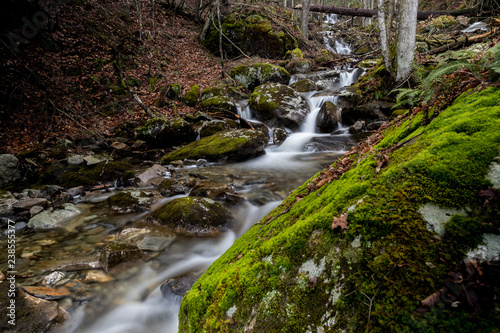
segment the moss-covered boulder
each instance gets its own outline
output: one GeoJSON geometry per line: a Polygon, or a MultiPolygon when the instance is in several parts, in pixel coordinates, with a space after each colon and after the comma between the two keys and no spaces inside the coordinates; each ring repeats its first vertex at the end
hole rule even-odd
{"type": "Polygon", "coordinates": [[[401,119],[354,150],[350,154],[316,175],[290,195],[284,202],[237,240],[200,278],[186,294],[181,305],[179,331],[186,332],[419,332],[495,332],[500,324],[498,313],[500,284],[499,275],[498,242],[500,231],[499,200],[486,200],[492,192],[492,162],[500,153],[500,88],[490,88],[481,92],[463,95],[426,126],[423,113],[401,119]],[[440,208],[433,211],[444,221],[444,234],[439,236],[430,225],[431,218],[422,208],[431,204],[440,208]],[[469,261],[473,249],[489,251],[489,256],[469,261]],[[464,213],[450,217],[450,207],[464,213]]]}
{"type": "Polygon", "coordinates": [[[180,99],[182,91],[182,88],[180,84],[170,84],[167,91],[166,96],[167,97],[171,99],[176,100],[180,99]]]}
{"type": "Polygon", "coordinates": [[[178,181],[174,179],[170,178],[167,178],[162,181],[157,187],[158,191],[164,196],[171,196],[184,193],[186,192],[186,188],[178,181]]]}
{"type": "Polygon", "coordinates": [[[302,79],[291,84],[288,86],[299,92],[309,92],[319,90],[317,85],[311,80],[307,79],[302,79]]]}
{"type": "Polygon", "coordinates": [[[284,126],[294,130],[298,129],[303,122],[305,118],[310,111],[309,105],[303,96],[293,89],[282,84],[276,83],[262,85],[255,89],[251,96],[249,103],[250,107],[255,110],[257,119],[261,120],[273,126],[284,126]]]}
{"type": "Polygon", "coordinates": [[[201,102],[201,106],[210,110],[215,111],[225,111],[237,114],[237,108],[236,103],[231,97],[227,96],[216,96],[211,98],[205,99],[201,102]]]}
{"type": "Polygon", "coordinates": [[[193,85],[186,93],[183,99],[185,104],[189,106],[194,106],[197,104],[200,92],[200,89],[198,85],[193,85]]]}
{"type": "Polygon", "coordinates": [[[147,219],[148,222],[160,225],[180,234],[211,234],[220,232],[226,230],[230,225],[232,217],[229,211],[220,204],[211,199],[194,197],[190,197],[192,196],[175,199],[167,203],[151,214],[147,219]]]}
{"type": "Polygon", "coordinates": [[[260,85],[266,83],[277,83],[288,84],[291,76],[283,67],[270,64],[261,63],[257,63],[252,65],[241,65],[234,68],[231,73],[231,77],[247,88],[251,90],[260,85]]]}
{"type": "Polygon", "coordinates": [[[162,118],[154,118],[147,121],[144,126],[141,127],[137,130],[136,139],[144,140],[152,147],[170,147],[195,140],[197,135],[196,133],[188,122],[181,118],[177,118],[169,120],[162,118]]]}
{"type": "Polygon", "coordinates": [[[178,149],[164,156],[161,161],[164,165],[176,160],[193,159],[205,159],[209,161],[218,161],[222,159],[233,161],[240,161],[257,156],[263,153],[268,141],[267,136],[261,132],[248,129],[238,129],[219,132],[211,136],[200,139],[178,149]]]}
{"type": "Polygon", "coordinates": [[[306,59],[292,59],[287,63],[286,67],[287,71],[291,74],[299,74],[307,73],[311,71],[311,67],[312,65],[310,60],[306,59]]]}
{"type": "MultiPolygon", "coordinates": [[[[271,13],[256,13],[252,11],[245,12],[240,9],[222,20],[222,31],[224,35],[228,37],[230,41],[225,38],[221,39],[223,43],[222,47],[227,57],[233,57],[240,56],[242,51],[248,55],[257,55],[266,58],[279,58],[284,56],[286,51],[295,49],[297,46],[297,42],[288,32],[277,26],[273,26],[270,19],[265,16],[271,13]]],[[[208,48],[214,54],[219,55],[219,33],[213,20],[210,16],[206,21],[202,32],[199,37],[201,44],[208,48]]]]}
{"type": "Polygon", "coordinates": [[[213,135],[217,133],[226,130],[235,129],[239,126],[238,125],[235,121],[228,119],[224,119],[226,120],[216,120],[206,121],[201,124],[199,128],[199,133],[201,138],[213,135]]]}
{"type": "Polygon", "coordinates": [[[106,203],[110,208],[112,210],[118,213],[125,213],[138,212],[145,211],[148,207],[153,201],[153,195],[144,191],[126,190],[114,194],[106,199],[106,203]]]}

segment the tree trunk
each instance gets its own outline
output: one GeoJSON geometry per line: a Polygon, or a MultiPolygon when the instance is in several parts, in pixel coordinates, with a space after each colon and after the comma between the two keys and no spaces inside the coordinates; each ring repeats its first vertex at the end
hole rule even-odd
{"type": "MultiPolygon", "coordinates": [[[[352,8],[338,7],[330,6],[310,5],[309,11],[316,12],[332,13],[335,14],[350,16],[373,17],[377,15],[377,10],[366,9],[352,8]]],[[[479,8],[475,7],[473,8],[465,9],[461,10],[445,11],[418,12],[417,17],[418,20],[425,20],[432,16],[435,17],[443,15],[455,16],[472,16],[479,13],[479,8]]],[[[301,9],[303,5],[298,5],[292,8],[296,9],[301,9]]]]}
{"type": "Polygon", "coordinates": [[[304,38],[307,42],[308,36],[308,32],[309,16],[310,0],[304,0],[302,8],[302,16],[301,29],[304,36],[304,38]]]}
{"type": "MultiPolygon", "coordinates": [[[[396,82],[400,82],[406,79],[410,75],[414,58],[417,18],[418,4],[418,0],[400,0],[398,18],[398,28],[396,34],[396,38],[395,42],[396,46],[396,63],[395,70],[396,68],[395,78],[396,82]]],[[[389,22],[390,25],[393,22],[389,22]]]]}

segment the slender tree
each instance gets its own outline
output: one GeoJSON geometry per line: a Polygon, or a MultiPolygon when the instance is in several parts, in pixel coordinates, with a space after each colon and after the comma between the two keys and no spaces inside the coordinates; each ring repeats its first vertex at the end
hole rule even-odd
{"type": "Polygon", "coordinates": [[[305,39],[306,41],[308,37],[309,11],[310,5],[310,0],[304,0],[302,7],[302,18],[301,29],[305,39]]]}

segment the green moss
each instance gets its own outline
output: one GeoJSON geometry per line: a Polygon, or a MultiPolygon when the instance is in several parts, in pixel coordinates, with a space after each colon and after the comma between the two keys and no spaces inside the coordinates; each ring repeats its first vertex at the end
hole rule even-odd
{"type": "Polygon", "coordinates": [[[90,167],[82,167],[74,171],[65,172],[61,170],[55,169],[48,170],[46,176],[41,178],[41,184],[46,183],[54,184],[54,179],[56,183],[65,187],[71,187],[85,185],[94,185],[103,182],[109,182],[120,178],[122,174],[132,168],[131,164],[127,161],[117,162],[109,162],[107,163],[103,161],[90,167]],[[47,180],[53,177],[51,181],[47,180]]]}
{"type": "Polygon", "coordinates": [[[285,55],[285,59],[290,59],[288,60],[297,59],[304,59],[304,56],[302,52],[299,48],[295,48],[294,50],[288,51],[287,51],[285,55]]]}
{"type": "MultiPolygon", "coordinates": [[[[422,125],[423,116],[419,114],[384,131],[385,138],[371,151],[361,155],[350,155],[353,166],[337,179],[309,193],[306,183],[299,188],[265,218],[258,222],[212,265],[185,296],[180,309],[180,331],[201,332],[242,332],[250,324],[255,331],[278,332],[334,331],[409,332],[421,327],[428,331],[452,331],[460,328],[459,321],[466,323],[476,330],[490,331],[500,323],[494,306],[482,307],[480,312],[474,313],[465,308],[453,308],[448,304],[440,304],[423,315],[419,315],[422,300],[439,290],[448,273],[461,263],[463,252],[478,244],[485,229],[485,219],[490,219],[495,210],[483,206],[484,200],[477,200],[478,191],[488,186],[485,175],[491,162],[500,152],[500,88],[491,88],[479,93],[461,96],[452,106],[443,111],[427,126],[422,125]],[[430,201],[447,207],[469,207],[470,214],[466,217],[455,217],[447,224],[445,237],[438,239],[426,227],[426,223],[418,212],[419,206],[430,201]],[[348,229],[331,229],[333,218],[347,213],[348,229]],[[389,163],[377,171],[378,162],[385,154],[389,163]],[[237,309],[229,320],[225,311],[233,307],[237,309]],[[295,200],[300,193],[301,201],[295,200]]],[[[485,278],[494,281],[495,271],[490,271],[485,278]]],[[[489,287],[499,288],[497,279],[489,287]]],[[[499,225],[495,224],[491,227],[498,232],[499,225]]]]}
{"type": "Polygon", "coordinates": [[[201,96],[202,94],[202,101],[213,98],[214,97],[222,96],[223,94],[223,88],[219,87],[215,86],[217,87],[209,87],[203,90],[201,96]]]}
{"type": "Polygon", "coordinates": [[[244,159],[254,155],[263,151],[267,143],[267,136],[261,132],[244,129],[223,131],[213,135],[193,142],[166,155],[162,159],[162,164],[167,164],[172,161],[176,160],[204,158],[211,161],[216,161],[221,158],[226,157],[233,160],[244,159]]]}
{"type": "Polygon", "coordinates": [[[180,84],[170,84],[166,96],[171,99],[176,100],[177,100],[180,98],[182,91],[180,84]]]}
{"type": "Polygon", "coordinates": [[[241,65],[234,68],[231,72],[231,77],[233,78],[245,87],[251,90],[260,85],[265,83],[274,82],[288,84],[291,76],[283,67],[265,63],[257,63],[250,65],[241,65]]]}
{"type": "Polygon", "coordinates": [[[210,109],[217,111],[222,111],[220,110],[226,111],[237,114],[237,110],[235,102],[230,97],[226,96],[216,96],[202,101],[201,106],[205,108],[210,109]]]}
{"type": "Polygon", "coordinates": [[[194,106],[197,104],[199,95],[199,91],[200,89],[198,85],[193,85],[188,91],[185,96],[184,99],[184,103],[189,106],[194,106]]]}
{"type": "Polygon", "coordinates": [[[139,200],[138,199],[133,197],[130,192],[126,192],[122,191],[115,194],[106,199],[106,203],[110,206],[115,206],[123,208],[134,206],[139,204],[139,200]]]}

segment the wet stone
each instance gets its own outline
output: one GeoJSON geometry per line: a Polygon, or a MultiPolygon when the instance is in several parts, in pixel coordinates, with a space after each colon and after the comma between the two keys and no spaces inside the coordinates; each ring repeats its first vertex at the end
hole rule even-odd
{"type": "Polygon", "coordinates": [[[139,260],[143,258],[143,252],[136,246],[130,244],[113,242],[112,243],[108,243],[104,249],[101,253],[100,261],[103,267],[107,272],[122,263],[131,262],[139,260]]]}
{"type": "Polygon", "coordinates": [[[158,237],[146,236],[143,240],[138,243],[138,248],[142,250],[153,251],[161,251],[168,247],[175,239],[176,238],[172,236],[170,237],[158,237]]]}
{"type": "Polygon", "coordinates": [[[48,287],[28,286],[24,286],[26,287],[23,287],[24,291],[36,297],[38,297],[47,300],[54,300],[62,298],[71,295],[71,293],[68,289],[63,287],[55,289],[56,288],[48,287]]]}
{"type": "Polygon", "coordinates": [[[65,273],[58,271],[56,271],[44,277],[43,282],[42,280],[42,285],[47,286],[51,286],[64,279],[66,275],[65,274],[65,273]]]}
{"type": "Polygon", "coordinates": [[[167,298],[173,294],[179,296],[184,296],[185,294],[202,274],[202,271],[195,272],[189,273],[180,277],[170,279],[166,281],[161,285],[160,289],[164,297],[167,298]]]}
{"type": "Polygon", "coordinates": [[[36,215],[44,210],[44,208],[40,206],[34,206],[30,208],[30,216],[32,217],[36,215]]]}
{"type": "Polygon", "coordinates": [[[86,283],[104,283],[109,282],[114,280],[115,279],[111,276],[100,270],[91,270],[93,271],[88,271],[85,276],[84,281],[86,283]]]}

